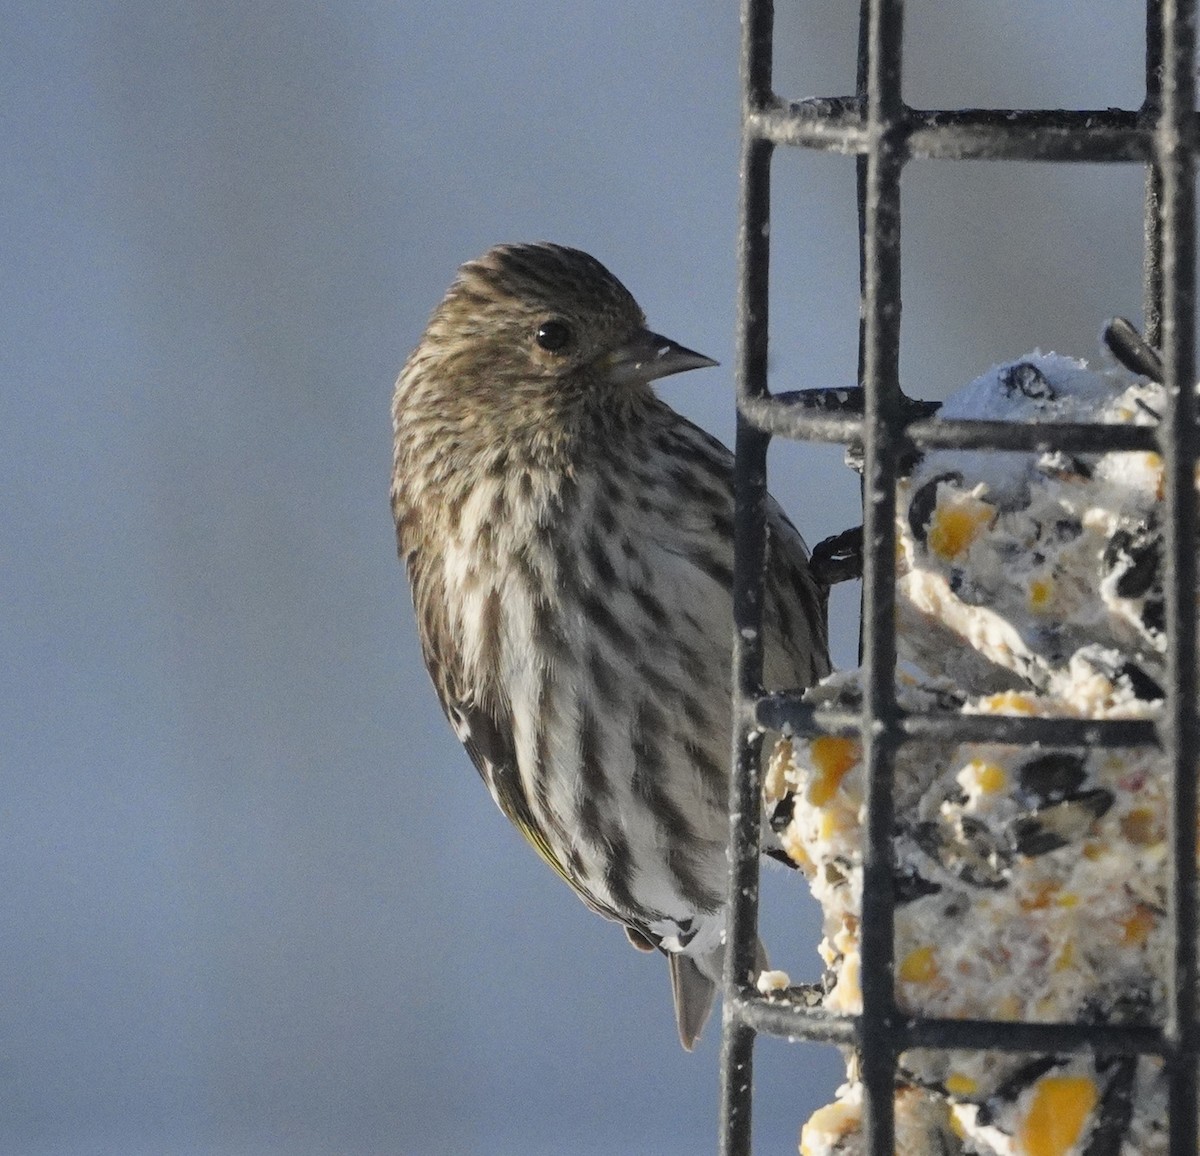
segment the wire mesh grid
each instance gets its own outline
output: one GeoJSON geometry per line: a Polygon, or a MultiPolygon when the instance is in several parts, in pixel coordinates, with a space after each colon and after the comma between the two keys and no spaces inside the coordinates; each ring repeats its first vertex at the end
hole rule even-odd
{"type": "Polygon", "coordinates": [[[757,1032],[851,1046],[858,1051],[868,1152],[894,1152],[893,1092],[899,1055],[913,1047],[1161,1056],[1167,1070],[1169,1151],[1174,1156],[1197,1153],[1196,896],[1196,544],[1195,245],[1195,0],[1148,0],[1146,14],[1146,99],[1140,110],[913,110],[901,98],[903,7],[901,0],[862,0],[856,95],[786,103],[772,92],[772,0],[742,0],[742,107],[735,608],[734,785],[731,801],[732,862],[722,1061],[721,1151],[727,1156],[750,1152],[753,1048],[757,1032]],[[897,1011],[893,978],[893,760],[899,745],[919,735],[957,742],[1118,746],[1158,743],[1170,778],[1169,960],[1168,1007],[1161,1027],[912,1018],[897,1011]],[[1166,701],[1155,722],[910,714],[898,708],[895,692],[895,524],[898,460],[914,448],[1046,449],[1079,451],[1156,450],[1165,462],[1166,701]],[[1127,162],[1146,166],[1144,325],[1148,341],[1161,349],[1169,411],[1157,427],[1065,423],[1032,425],[930,418],[904,398],[899,384],[901,171],[914,158],[1127,162]],[[862,743],[866,792],[860,941],[862,1013],[847,1017],[759,996],[752,982],[757,938],[761,795],[760,734],[789,725],[798,733],[856,735],[862,743]],[[763,693],[761,639],[767,450],[772,435],[864,446],[864,563],[861,638],[863,702],[861,713],[813,711],[795,694],[763,693]],[[773,150],[782,144],[857,156],[861,292],[859,368],[862,394],[844,409],[821,390],[772,395],[767,386],[770,167],[773,150]]]}

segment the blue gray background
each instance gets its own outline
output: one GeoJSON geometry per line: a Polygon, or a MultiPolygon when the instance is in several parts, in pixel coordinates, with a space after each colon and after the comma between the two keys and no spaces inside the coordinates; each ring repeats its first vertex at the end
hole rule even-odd
{"type": "MultiPolygon", "coordinates": [[[[716,1030],[691,1057],[677,1047],[664,969],[584,910],[503,823],[441,719],[420,664],[387,509],[390,384],[457,265],[497,240],[548,238],[590,249],[630,285],[658,329],[722,360],[724,368],[668,381],[669,400],[723,437],[730,436],[738,109],[736,5],[642,0],[382,2],[118,0],[32,4],[3,0],[0,81],[0,375],[0,873],[0,1152],[21,1154],[697,1153],[715,1148],[716,1030]]],[[[1140,307],[1140,171],[926,162],[905,174],[905,384],[930,398],[1033,346],[1091,356],[1102,319],[1140,307]]],[[[916,105],[1131,106],[1141,101],[1142,12],[1133,0],[1058,0],[1051,4],[910,0],[906,97],[916,105]]],[[[857,309],[853,161],[787,153],[775,163],[774,387],[851,384],[857,309]]],[[[853,87],[856,4],[820,0],[780,5],[776,76],[786,96],[845,93],[853,87]]],[[[799,1123],[838,1083],[835,1053],[768,1041],[759,1050],[758,1151],[793,1152],[799,1123]]],[[[778,447],[772,485],[812,541],[853,522],[858,490],[833,447],[778,447]]],[[[776,964],[813,979],[818,923],[801,882],[782,870],[769,879],[768,935],[776,964]]],[[[836,657],[853,659],[855,593],[836,604],[836,657]]]]}

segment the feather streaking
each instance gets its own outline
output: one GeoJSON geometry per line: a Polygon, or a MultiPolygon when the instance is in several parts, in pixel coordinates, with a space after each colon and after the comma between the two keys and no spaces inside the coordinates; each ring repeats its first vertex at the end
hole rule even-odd
{"type": "MultiPolygon", "coordinates": [[[[650,332],[635,299],[597,260],[577,250],[544,243],[499,246],[462,268],[399,377],[393,407],[395,446],[392,500],[400,551],[411,582],[423,655],[445,713],[499,807],[590,908],[623,924],[634,945],[668,954],[680,1039],[690,1049],[709,1012],[722,961],[731,716],[732,457],[722,445],[654,396],[652,379],[715,363],[650,332]]],[[[770,505],[764,637],[768,686],[806,687],[828,672],[825,594],[811,575],[803,540],[773,501],[770,505]]]]}

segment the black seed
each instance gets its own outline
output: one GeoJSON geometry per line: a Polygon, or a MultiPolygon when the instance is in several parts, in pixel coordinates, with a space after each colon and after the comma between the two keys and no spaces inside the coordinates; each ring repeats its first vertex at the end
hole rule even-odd
{"type": "Polygon", "coordinates": [[[985,1126],[991,1123],[996,1114],[1015,1102],[1022,1092],[1033,1085],[1040,1077],[1060,1064],[1061,1060],[1057,1057],[1042,1057],[1023,1066],[1001,1083],[984,1104],[980,1105],[976,1119],[977,1123],[985,1126]]]}
{"type": "Polygon", "coordinates": [[[1132,1056],[1097,1058],[1097,1067],[1099,1071],[1111,1070],[1087,1147],[1082,1156],[1119,1156],[1124,1149],[1133,1110],[1133,1086],[1138,1060],[1132,1056]]]}
{"type": "Polygon", "coordinates": [[[1081,787],[1086,778],[1085,759],[1078,754],[1067,752],[1050,752],[1026,763],[1018,770],[1018,779],[1021,789],[1035,800],[1035,806],[1060,801],[1081,787]]]}
{"type": "Polygon", "coordinates": [[[925,878],[913,870],[905,870],[896,873],[894,877],[894,893],[896,905],[902,905],[942,891],[941,885],[925,878]]]}
{"type": "Polygon", "coordinates": [[[1127,660],[1118,671],[1118,677],[1126,679],[1136,699],[1149,702],[1161,700],[1165,697],[1163,689],[1160,684],[1135,663],[1127,660]]]}
{"type": "Polygon", "coordinates": [[[964,692],[946,688],[936,688],[932,693],[936,704],[941,710],[959,710],[967,700],[964,692]]]}
{"type": "Polygon", "coordinates": [[[796,870],[798,866],[782,849],[771,847],[763,848],[763,853],[774,860],[791,869],[796,870]]]}
{"type": "Polygon", "coordinates": [[[1039,368],[1028,362],[1020,362],[1003,370],[1000,376],[1000,386],[1004,393],[1010,397],[1015,391],[1034,400],[1049,400],[1055,397],[1054,389],[1039,368]]]}
{"type": "Polygon", "coordinates": [[[1049,477],[1063,479],[1078,478],[1089,479],[1093,476],[1094,470],[1091,464],[1083,458],[1061,452],[1054,452],[1043,455],[1036,464],[1040,472],[1049,477]]]}
{"type": "MultiPolygon", "coordinates": [[[[1119,989],[1106,988],[1086,998],[1081,1006],[1078,1018],[1079,1022],[1088,1024],[1103,1023],[1149,1023],[1155,1016],[1155,1000],[1145,986],[1139,984],[1132,987],[1122,985],[1119,989]]],[[[1155,907],[1151,909],[1157,916],[1165,916],[1165,910],[1155,907]]]]}
{"type": "Polygon", "coordinates": [[[1111,807],[1114,801],[1114,796],[1109,790],[1102,788],[1096,788],[1091,790],[1080,792],[1069,799],[1069,803],[1082,807],[1095,819],[1102,817],[1111,807]]]}
{"type": "Polygon", "coordinates": [[[918,542],[925,544],[928,523],[936,507],[938,488],[941,483],[950,482],[957,485],[963,482],[963,475],[955,471],[936,475],[920,486],[910,501],[908,511],[908,518],[911,531],[918,542]]]}
{"type": "Polygon", "coordinates": [[[1060,849],[1086,836],[1093,822],[1107,812],[1113,803],[1113,794],[1107,790],[1098,788],[1076,794],[1063,801],[1043,808],[1029,815],[1016,819],[1009,825],[1008,832],[1015,850],[1022,855],[1034,857],[1060,849]]]}
{"type": "Polygon", "coordinates": [[[769,819],[769,823],[772,830],[779,833],[786,829],[792,820],[795,806],[795,794],[790,792],[773,806],[769,819]]]}
{"type": "Polygon", "coordinates": [[[1070,840],[1058,833],[1043,827],[1039,817],[1026,817],[1015,821],[1010,828],[1015,848],[1020,853],[1029,857],[1035,857],[1052,852],[1068,845],[1070,840]]]}
{"type": "Polygon", "coordinates": [[[1106,546],[1103,557],[1103,566],[1109,574],[1124,566],[1116,581],[1116,592],[1120,597],[1135,598],[1145,595],[1153,585],[1158,577],[1160,566],[1161,546],[1159,536],[1150,526],[1136,534],[1124,529],[1116,531],[1106,546]]]}
{"type": "Polygon", "coordinates": [[[1009,884],[1005,873],[1009,865],[1009,855],[985,824],[969,816],[962,816],[957,825],[959,830],[934,822],[921,822],[913,830],[913,836],[919,847],[947,871],[971,886],[999,890],[1009,884]]]}

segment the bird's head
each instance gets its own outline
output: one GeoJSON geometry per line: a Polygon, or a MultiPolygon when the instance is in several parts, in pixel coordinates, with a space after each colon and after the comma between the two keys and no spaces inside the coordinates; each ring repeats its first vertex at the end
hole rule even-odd
{"type": "Polygon", "coordinates": [[[431,382],[442,392],[441,405],[457,409],[464,405],[504,423],[510,432],[523,425],[577,424],[581,415],[619,412],[640,395],[647,397],[652,380],[717,363],[647,329],[643,312],[631,294],[599,261],[582,251],[548,243],[502,244],[464,265],[433,317],[405,372],[427,392],[431,382]]]}

